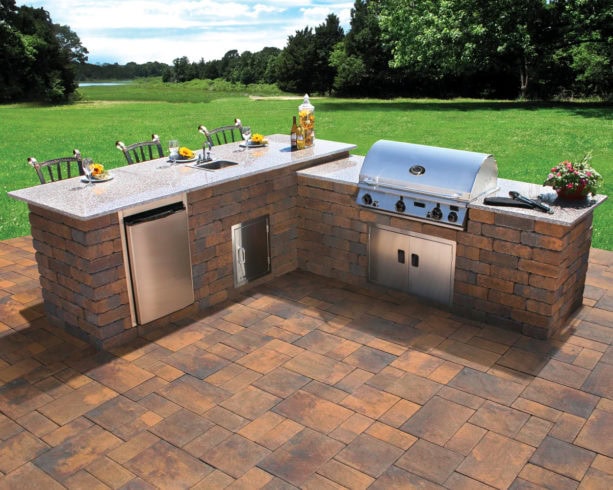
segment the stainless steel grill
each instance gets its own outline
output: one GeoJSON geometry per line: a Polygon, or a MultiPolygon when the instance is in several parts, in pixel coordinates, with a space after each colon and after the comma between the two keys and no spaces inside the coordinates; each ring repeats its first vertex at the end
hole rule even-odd
{"type": "Polygon", "coordinates": [[[497,189],[498,171],[495,159],[487,154],[383,140],[379,140],[371,148],[364,159],[359,178],[357,204],[381,212],[432,223],[453,228],[465,228],[468,203],[481,196],[497,189]]]}

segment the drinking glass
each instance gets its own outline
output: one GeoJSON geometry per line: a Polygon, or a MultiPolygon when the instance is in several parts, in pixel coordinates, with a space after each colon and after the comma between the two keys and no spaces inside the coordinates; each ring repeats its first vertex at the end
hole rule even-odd
{"type": "Polygon", "coordinates": [[[85,158],[81,161],[81,165],[84,173],[88,180],[88,184],[86,185],[92,185],[92,170],[91,166],[93,163],[93,159],[89,158],[85,158]]]}
{"type": "Polygon", "coordinates": [[[251,136],[251,130],[250,126],[243,126],[241,131],[242,133],[242,135],[245,141],[245,149],[249,148],[248,147],[248,143],[251,136]]]}
{"type": "Polygon", "coordinates": [[[175,163],[178,157],[179,145],[179,141],[177,140],[170,140],[169,143],[169,158],[171,162],[171,163],[175,163]]]}

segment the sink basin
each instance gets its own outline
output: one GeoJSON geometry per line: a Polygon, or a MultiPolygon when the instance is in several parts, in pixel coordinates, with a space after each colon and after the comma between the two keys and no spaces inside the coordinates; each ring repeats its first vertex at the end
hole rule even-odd
{"type": "Polygon", "coordinates": [[[225,160],[216,160],[214,161],[201,163],[194,165],[198,168],[212,170],[217,170],[228,167],[233,166],[239,164],[236,162],[225,160]]]}

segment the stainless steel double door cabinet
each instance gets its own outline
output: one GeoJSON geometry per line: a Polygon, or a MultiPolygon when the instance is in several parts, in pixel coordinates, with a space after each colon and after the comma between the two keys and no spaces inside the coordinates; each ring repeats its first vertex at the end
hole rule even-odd
{"type": "Polygon", "coordinates": [[[428,235],[405,231],[380,225],[369,227],[369,280],[374,283],[420,296],[441,304],[451,305],[453,298],[453,287],[455,271],[456,242],[428,235]]]}

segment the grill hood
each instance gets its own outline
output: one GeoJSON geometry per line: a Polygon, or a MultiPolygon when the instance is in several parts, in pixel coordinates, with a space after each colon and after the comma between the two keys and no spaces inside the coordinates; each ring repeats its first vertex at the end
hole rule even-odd
{"type": "Polygon", "coordinates": [[[481,196],[497,189],[498,171],[495,159],[487,154],[383,140],[379,140],[371,148],[365,158],[359,175],[357,204],[382,213],[390,213],[400,217],[414,219],[454,228],[462,228],[466,226],[467,204],[481,196]]]}
{"type": "Polygon", "coordinates": [[[497,188],[498,171],[496,161],[491,155],[466,151],[383,140],[379,140],[371,148],[364,159],[359,178],[360,184],[399,191],[408,191],[460,201],[470,201],[497,188]]]}

